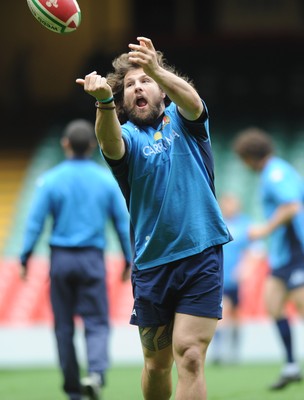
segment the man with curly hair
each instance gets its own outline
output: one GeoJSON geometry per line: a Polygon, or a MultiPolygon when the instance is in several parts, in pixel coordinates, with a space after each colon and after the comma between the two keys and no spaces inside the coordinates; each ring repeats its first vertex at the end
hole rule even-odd
{"type": "Polygon", "coordinates": [[[206,352],[215,331],[218,319],[222,318],[222,245],[232,239],[223,220],[214,190],[214,170],[208,123],[208,110],[189,79],[178,74],[173,67],[166,65],[163,54],[155,49],[150,38],[138,37],[138,44],[129,44],[130,52],[122,54],[113,61],[114,71],[103,77],[95,72],[75,81],[83,86],[85,91],[96,99],[97,112],[95,129],[100,148],[120,186],[129,207],[134,248],[134,262],[132,274],[134,305],[130,323],[138,326],[144,355],[144,366],[142,376],[142,389],[145,400],[168,400],[172,394],[172,368],[174,361],[179,372],[175,398],[179,400],[203,400],[207,398],[204,371],[206,352]]]}
{"type": "Polygon", "coordinates": [[[263,239],[269,237],[269,263],[271,271],[267,279],[265,287],[265,300],[267,310],[276,323],[286,354],[286,361],[278,380],[270,386],[270,390],[279,390],[294,382],[302,381],[302,374],[299,366],[295,361],[293,353],[291,329],[285,311],[287,301],[292,300],[300,315],[304,318],[304,209],[303,205],[304,195],[304,186],[302,177],[290,163],[275,155],[274,143],[270,135],[262,129],[255,127],[249,127],[239,133],[234,142],[233,146],[236,153],[247,166],[260,174],[260,194],[265,220],[262,224],[250,227],[248,235],[251,240],[263,239]]]}

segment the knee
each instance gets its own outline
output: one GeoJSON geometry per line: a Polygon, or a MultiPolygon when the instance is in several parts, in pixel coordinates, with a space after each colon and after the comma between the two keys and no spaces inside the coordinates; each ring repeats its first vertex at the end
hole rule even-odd
{"type": "Polygon", "coordinates": [[[183,352],[180,362],[181,367],[185,370],[191,374],[195,374],[195,375],[200,373],[203,366],[204,355],[202,355],[202,353],[200,349],[195,347],[190,347],[183,352]]]}
{"type": "Polygon", "coordinates": [[[163,363],[154,362],[150,360],[145,362],[145,366],[144,367],[147,374],[150,379],[163,377],[170,374],[172,368],[172,364],[168,365],[163,363]]]}
{"type": "Polygon", "coordinates": [[[304,306],[303,302],[295,302],[296,309],[299,315],[303,318],[304,318],[304,306]]]}
{"type": "Polygon", "coordinates": [[[284,317],[284,313],[283,310],[277,307],[275,307],[270,304],[266,304],[266,311],[270,317],[271,317],[276,320],[284,317]]]}

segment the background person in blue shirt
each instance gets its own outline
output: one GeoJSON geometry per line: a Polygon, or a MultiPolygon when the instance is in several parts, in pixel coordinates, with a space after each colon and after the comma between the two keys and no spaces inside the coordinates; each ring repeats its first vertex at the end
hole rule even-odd
{"type": "Polygon", "coordinates": [[[266,306],[269,313],[276,322],[286,353],[286,363],[278,380],[269,388],[274,390],[281,389],[290,383],[299,381],[303,378],[300,369],[294,358],[292,348],[292,337],[290,327],[285,314],[285,306],[288,300],[292,300],[300,315],[304,318],[304,209],[303,205],[304,193],[304,186],[302,178],[292,165],[274,154],[274,147],[271,137],[261,129],[253,127],[240,132],[234,142],[234,150],[247,166],[260,173],[260,187],[259,191],[265,219],[264,223],[249,228],[249,237],[253,240],[269,237],[269,246],[268,250],[271,272],[266,282],[265,295],[266,306]]]}
{"type": "Polygon", "coordinates": [[[105,383],[105,374],[108,368],[108,353],[109,323],[104,254],[106,243],[106,224],[111,220],[118,236],[125,259],[125,269],[122,276],[123,281],[128,279],[130,274],[131,250],[129,235],[129,218],[125,202],[117,184],[110,171],[89,158],[96,147],[96,141],[93,124],[85,120],[79,119],[71,121],[66,127],[61,143],[67,159],[43,174],[37,182],[36,191],[26,225],[23,248],[21,253],[22,275],[26,275],[28,261],[41,234],[47,217],[52,217],[52,228],[49,241],[51,252],[50,266],[51,302],[54,315],[55,328],[60,364],[64,379],[63,388],[70,400],[80,400],[85,393],[95,400],[99,398],[100,387],[105,383]],[[89,376],[83,378],[81,386],[79,369],[73,341],[75,315],[81,316],[84,324],[89,376]]]}
{"type": "Polygon", "coordinates": [[[224,261],[224,283],[223,306],[223,318],[218,327],[212,344],[213,352],[212,360],[216,363],[226,362],[233,363],[238,362],[239,358],[239,304],[240,300],[239,295],[241,277],[246,267],[246,263],[258,258],[260,252],[257,248],[253,249],[253,245],[248,236],[248,229],[252,222],[252,218],[242,211],[241,201],[236,194],[229,192],[225,192],[220,196],[219,201],[223,216],[229,230],[234,240],[223,247],[224,261]]]}
{"type": "Polygon", "coordinates": [[[207,395],[204,374],[204,366],[207,349],[215,331],[218,319],[222,317],[222,245],[232,239],[223,220],[214,190],[213,160],[208,127],[208,114],[205,104],[187,78],[181,76],[165,63],[162,53],[155,50],[151,40],[144,37],[137,37],[138,44],[129,44],[130,52],[118,56],[113,62],[114,71],[105,77],[94,72],[75,82],[84,86],[84,90],[97,99],[96,133],[101,149],[120,185],[128,204],[134,236],[134,268],[132,272],[134,304],[130,323],[138,326],[144,355],[144,366],[142,376],[142,389],[145,400],[168,400],[172,393],[172,367],[175,360],[178,372],[178,379],[175,396],[179,400],[205,400],[207,395]]]}

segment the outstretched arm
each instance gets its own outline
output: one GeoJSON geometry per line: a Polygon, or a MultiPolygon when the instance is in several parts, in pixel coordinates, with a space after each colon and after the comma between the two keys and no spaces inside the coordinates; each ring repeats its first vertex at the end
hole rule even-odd
{"type": "MultiPolygon", "coordinates": [[[[97,107],[95,127],[96,136],[100,146],[105,156],[111,159],[121,159],[125,152],[125,147],[124,142],[122,139],[121,128],[115,109],[114,101],[106,104],[99,103],[99,109],[97,107]]],[[[77,79],[75,82],[83,86],[85,91],[96,99],[101,100],[112,98],[113,94],[111,88],[108,84],[106,78],[99,75],[95,71],[90,74],[86,75],[84,79],[77,79]]]]}
{"type": "Polygon", "coordinates": [[[138,37],[139,44],[128,44],[131,50],[129,59],[142,67],[145,73],[158,83],[158,84],[167,95],[178,107],[181,114],[188,120],[195,120],[199,118],[203,111],[203,104],[196,90],[187,82],[173,73],[162,68],[157,61],[157,54],[152,42],[150,39],[143,37],[138,37]]]}
{"type": "Polygon", "coordinates": [[[256,226],[250,228],[248,233],[251,240],[256,240],[261,239],[267,236],[280,226],[289,223],[294,216],[298,213],[301,207],[300,203],[295,202],[293,203],[289,203],[283,204],[277,208],[276,212],[274,213],[270,219],[263,224],[256,226]]]}

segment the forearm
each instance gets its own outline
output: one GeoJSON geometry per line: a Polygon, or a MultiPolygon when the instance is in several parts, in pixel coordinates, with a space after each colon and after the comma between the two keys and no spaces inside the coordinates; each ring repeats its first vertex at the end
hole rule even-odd
{"type": "Polygon", "coordinates": [[[152,79],[154,79],[171,100],[179,107],[180,111],[184,117],[190,120],[194,120],[198,118],[201,114],[203,110],[203,104],[196,90],[187,82],[183,79],[168,71],[162,68],[159,68],[150,75],[152,79]]]}
{"type": "Polygon", "coordinates": [[[271,234],[273,231],[282,225],[287,224],[295,215],[299,210],[302,204],[298,203],[288,203],[290,204],[281,205],[266,222],[260,225],[251,227],[248,232],[248,237],[252,240],[256,240],[264,238],[271,234]]]}
{"type": "Polygon", "coordinates": [[[122,139],[121,128],[119,121],[116,114],[115,110],[103,110],[97,108],[96,117],[95,130],[97,139],[100,146],[103,152],[108,158],[113,159],[121,159],[125,151],[124,147],[124,143],[122,139]]]}
{"type": "Polygon", "coordinates": [[[76,82],[83,86],[86,92],[98,100],[95,127],[95,131],[98,142],[105,156],[111,159],[121,159],[124,153],[124,143],[122,139],[120,124],[115,109],[114,99],[111,101],[113,94],[111,88],[108,84],[106,78],[99,75],[95,71],[90,74],[86,75],[85,79],[77,79],[76,82]],[[111,100],[104,102],[103,100],[111,100]]]}
{"type": "Polygon", "coordinates": [[[277,209],[270,219],[267,222],[268,229],[270,233],[276,229],[280,226],[286,224],[296,215],[302,205],[299,203],[289,203],[280,206],[277,209]]]}
{"type": "Polygon", "coordinates": [[[28,227],[25,234],[23,246],[21,252],[20,257],[22,264],[22,265],[26,265],[28,259],[32,253],[34,249],[39,237],[41,233],[41,230],[33,228],[34,227],[28,227]]]}

